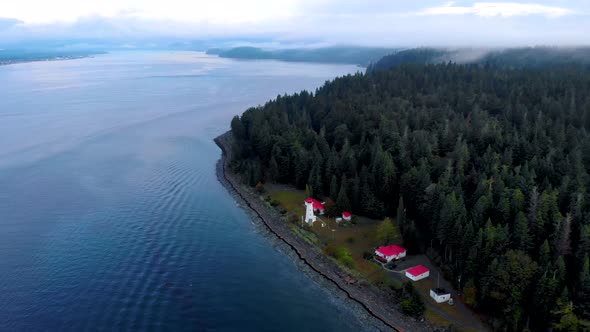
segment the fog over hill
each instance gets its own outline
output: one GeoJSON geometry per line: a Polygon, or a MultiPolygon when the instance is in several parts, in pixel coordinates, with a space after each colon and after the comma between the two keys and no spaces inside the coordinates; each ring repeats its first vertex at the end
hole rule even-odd
{"type": "Polygon", "coordinates": [[[550,66],[579,65],[586,66],[590,65],[590,47],[523,47],[519,48],[417,48],[404,50],[385,56],[381,59],[369,67],[368,71],[387,69],[405,63],[432,64],[450,62],[462,64],[477,63],[485,65],[493,65],[509,67],[535,67],[550,66]]]}

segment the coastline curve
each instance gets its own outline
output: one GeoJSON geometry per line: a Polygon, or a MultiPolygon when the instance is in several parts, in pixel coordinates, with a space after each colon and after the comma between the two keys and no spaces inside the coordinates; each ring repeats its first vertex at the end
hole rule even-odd
{"type": "MultiPolygon", "coordinates": [[[[217,176],[219,181],[227,187],[226,183],[231,189],[262,222],[267,230],[271,233],[296,254],[300,261],[314,272],[346,295],[347,299],[352,301],[361,306],[370,316],[386,326],[388,328],[394,331],[402,332],[409,331],[410,329],[401,326],[384,317],[371,308],[369,304],[354,295],[336,280],[314,265],[301,250],[284,236],[277,231],[273,226],[261,213],[241,191],[234,182],[236,181],[227,175],[227,165],[230,154],[227,147],[230,146],[231,136],[231,130],[213,139],[214,141],[222,151],[222,155],[219,161],[217,176]]],[[[411,330],[434,330],[413,326],[411,330]]],[[[419,324],[417,321],[413,324],[419,324]]]]}

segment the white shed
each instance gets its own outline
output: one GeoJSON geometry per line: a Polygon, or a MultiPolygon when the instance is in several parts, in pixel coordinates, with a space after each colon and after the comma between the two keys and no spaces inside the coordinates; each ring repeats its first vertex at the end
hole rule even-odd
{"type": "Polygon", "coordinates": [[[422,265],[418,265],[406,270],[405,274],[408,278],[414,281],[417,281],[425,278],[428,277],[430,272],[428,268],[427,268],[422,265]]]}
{"type": "Polygon", "coordinates": [[[430,290],[430,295],[437,303],[441,303],[449,301],[451,299],[451,295],[450,292],[446,291],[445,289],[439,288],[435,288],[430,290]]]}

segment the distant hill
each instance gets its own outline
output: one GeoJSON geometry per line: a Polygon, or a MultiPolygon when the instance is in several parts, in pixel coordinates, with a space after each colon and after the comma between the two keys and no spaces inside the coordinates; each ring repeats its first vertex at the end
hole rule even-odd
{"type": "Polygon", "coordinates": [[[355,64],[363,66],[367,66],[386,55],[397,51],[398,49],[388,48],[350,47],[334,47],[307,49],[300,48],[298,49],[278,49],[272,50],[253,47],[237,47],[228,49],[221,49],[217,48],[208,50],[207,53],[226,58],[247,59],[272,59],[285,61],[300,62],[334,63],[355,64]]]}
{"type": "Polygon", "coordinates": [[[524,48],[496,49],[453,49],[419,48],[404,50],[385,56],[370,67],[367,71],[384,70],[405,63],[430,64],[447,62],[462,63],[475,63],[506,67],[523,68],[552,66],[575,65],[590,66],[590,47],[574,48],[540,47],[528,47],[524,48]]]}

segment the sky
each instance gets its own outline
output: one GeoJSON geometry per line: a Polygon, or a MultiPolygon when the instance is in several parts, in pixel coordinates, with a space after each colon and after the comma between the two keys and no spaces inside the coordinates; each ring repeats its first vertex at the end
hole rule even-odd
{"type": "Polygon", "coordinates": [[[257,38],[281,45],[358,45],[395,47],[404,46],[487,46],[590,45],[590,0],[476,1],[347,0],[164,0],[0,0],[0,42],[23,42],[28,40],[79,39],[83,38],[129,40],[149,38],[209,39],[220,38],[257,38]]]}

